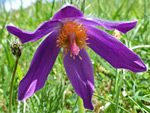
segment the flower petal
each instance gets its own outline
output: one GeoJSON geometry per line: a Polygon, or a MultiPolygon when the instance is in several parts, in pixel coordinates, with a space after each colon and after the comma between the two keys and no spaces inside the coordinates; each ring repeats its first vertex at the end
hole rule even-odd
{"type": "Polygon", "coordinates": [[[117,39],[112,36],[106,32],[101,30],[100,29],[89,26],[86,26],[87,30],[88,29],[87,33],[88,37],[89,38],[88,43],[91,43],[88,46],[99,55],[105,59],[107,61],[114,67],[117,68],[122,68],[130,70],[134,72],[141,72],[146,71],[146,67],[145,65],[139,57],[133,52],[129,49],[121,42],[117,39]]]}
{"type": "Polygon", "coordinates": [[[42,22],[44,23],[40,24],[36,31],[32,32],[24,31],[20,29],[13,26],[8,26],[6,27],[9,33],[10,33],[16,36],[20,39],[22,43],[26,43],[31,41],[33,42],[41,38],[45,35],[49,33],[54,30],[59,29],[57,28],[61,28],[62,24],[62,22],[58,21],[45,21],[47,22],[42,22]]]}
{"type": "Polygon", "coordinates": [[[21,81],[19,85],[18,98],[19,100],[23,100],[28,98],[34,94],[37,91],[43,87],[47,78],[47,77],[51,70],[58,54],[60,50],[60,48],[56,47],[56,37],[57,37],[59,33],[58,31],[50,34],[41,44],[38,48],[34,56],[30,65],[30,67],[27,73],[23,79],[21,81]]]}
{"type": "Polygon", "coordinates": [[[82,60],[78,58],[80,57],[78,56],[76,56],[74,60],[71,56],[70,58],[70,52],[68,52],[68,54],[64,57],[63,62],[64,60],[64,66],[68,77],[71,82],[72,85],[76,93],[82,98],[84,103],[84,107],[88,109],[93,110],[93,106],[91,101],[94,89],[94,74],[92,64],[90,59],[85,49],[82,49],[79,53],[79,54],[82,58],[82,60]]]}
{"type": "Polygon", "coordinates": [[[68,5],[62,8],[56,13],[54,14],[56,15],[54,15],[52,20],[54,20],[57,19],[55,20],[59,19],[70,18],[83,17],[83,15],[81,11],[75,7],[71,5],[68,5]]]}
{"type": "Polygon", "coordinates": [[[120,22],[114,22],[97,19],[89,18],[78,18],[74,20],[76,22],[80,24],[88,25],[101,26],[108,30],[112,30],[116,29],[122,33],[124,34],[132,29],[136,26],[137,22],[137,19],[136,21],[132,21],[120,22]]]}

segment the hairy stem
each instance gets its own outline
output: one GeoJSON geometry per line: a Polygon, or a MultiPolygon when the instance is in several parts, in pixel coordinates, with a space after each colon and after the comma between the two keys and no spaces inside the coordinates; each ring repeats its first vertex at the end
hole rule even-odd
{"type": "Polygon", "coordinates": [[[117,87],[116,95],[116,100],[117,98],[116,103],[115,113],[118,113],[118,106],[120,93],[123,79],[123,76],[118,73],[116,74],[118,79],[117,84],[117,85],[116,89],[117,87]]]}
{"type": "Polygon", "coordinates": [[[10,88],[9,102],[9,113],[11,113],[12,101],[12,95],[13,83],[15,76],[15,74],[16,72],[19,59],[19,57],[16,57],[16,61],[14,69],[12,78],[10,88]]]}

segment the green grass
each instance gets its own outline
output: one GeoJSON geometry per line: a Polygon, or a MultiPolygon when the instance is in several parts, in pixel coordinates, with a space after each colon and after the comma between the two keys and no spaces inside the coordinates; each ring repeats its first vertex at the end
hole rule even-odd
{"type": "MultiPolygon", "coordinates": [[[[6,29],[6,25],[13,25],[25,30],[35,30],[40,23],[44,21],[48,21],[54,14],[58,10],[64,5],[67,1],[80,9],[84,12],[84,15],[93,17],[100,18],[107,20],[122,21],[130,21],[135,19],[139,20],[137,26],[132,30],[125,34],[126,35],[121,34],[121,40],[127,47],[132,48],[135,53],[139,55],[146,65],[148,69],[147,72],[139,73],[134,73],[127,70],[117,70],[105,61],[91,50],[89,49],[87,50],[92,61],[94,69],[95,87],[95,91],[93,97],[93,102],[95,109],[94,111],[85,110],[88,113],[98,112],[105,113],[115,113],[116,110],[119,113],[150,113],[150,47],[144,45],[150,45],[150,32],[149,34],[150,26],[150,6],[150,0],[84,0],[61,0],[58,2],[54,1],[51,3],[42,4],[41,2],[37,2],[30,7],[26,9],[22,9],[21,7],[19,11],[12,10],[10,13],[6,12],[4,8],[0,9],[0,72],[0,112],[8,112],[9,95],[9,91],[13,69],[15,62],[15,57],[11,54],[9,41],[15,37],[8,33],[6,29]]],[[[70,82],[67,77],[63,64],[61,53],[58,57],[52,70],[49,75],[44,87],[28,99],[25,101],[18,102],[17,99],[18,87],[19,83],[26,73],[28,69],[33,56],[36,49],[44,38],[43,38],[35,42],[31,42],[23,44],[24,48],[18,65],[17,72],[14,83],[13,91],[12,108],[13,113],[21,112],[30,113],[50,113],[54,112],[61,113],[78,113],[77,96],[72,87],[70,82]]],[[[113,31],[109,31],[105,30],[111,34],[113,33],[113,31]]],[[[104,30],[103,28],[99,27],[100,28],[104,30]]]]}

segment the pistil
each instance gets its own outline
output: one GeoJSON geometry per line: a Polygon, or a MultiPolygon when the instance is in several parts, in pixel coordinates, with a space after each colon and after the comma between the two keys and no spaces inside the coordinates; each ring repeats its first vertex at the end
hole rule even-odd
{"type": "Polygon", "coordinates": [[[70,51],[70,55],[72,58],[72,55],[74,60],[75,56],[79,56],[80,59],[82,59],[79,55],[79,53],[82,48],[87,48],[85,47],[88,43],[85,41],[88,40],[87,35],[86,36],[87,29],[85,29],[83,25],[78,25],[77,23],[71,22],[67,22],[65,23],[64,23],[62,28],[58,31],[60,31],[60,35],[57,38],[57,47],[61,47],[63,48],[65,52],[64,52],[65,54],[63,55],[67,54],[68,51],[70,51]]]}

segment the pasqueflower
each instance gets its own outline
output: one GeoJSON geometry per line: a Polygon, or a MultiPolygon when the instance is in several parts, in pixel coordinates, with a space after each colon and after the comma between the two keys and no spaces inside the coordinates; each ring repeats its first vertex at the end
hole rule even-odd
{"type": "Polygon", "coordinates": [[[108,62],[115,68],[120,68],[129,70],[135,72],[141,72],[146,71],[146,66],[138,56],[124,45],[124,44],[114,37],[106,32],[93,26],[99,26],[103,27],[108,30],[113,30],[115,29],[119,31],[124,34],[136,26],[137,21],[124,22],[114,22],[91,18],[85,18],[81,11],[75,7],[70,5],[67,5],[56,12],[51,20],[43,22],[37,29],[33,32],[24,31],[20,29],[13,26],[7,26],[8,32],[14,35],[20,39],[22,43],[33,42],[39,39],[48,34],[48,35],[45,39],[36,50],[28,71],[24,78],[21,81],[19,85],[18,95],[18,99],[21,100],[27,99],[44,86],[46,80],[53,66],[57,56],[60,51],[60,48],[63,48],[63,61],[66,72],[69,79],[75,91],[82,99],[84,103],[84,107],[88,109],[93,110],[93,106],[91,101],[94,89],[94,74],[92,64],[90,59],[86,51],[87,46],[93,50],[93,51],[103,58],[108,62]]]}

